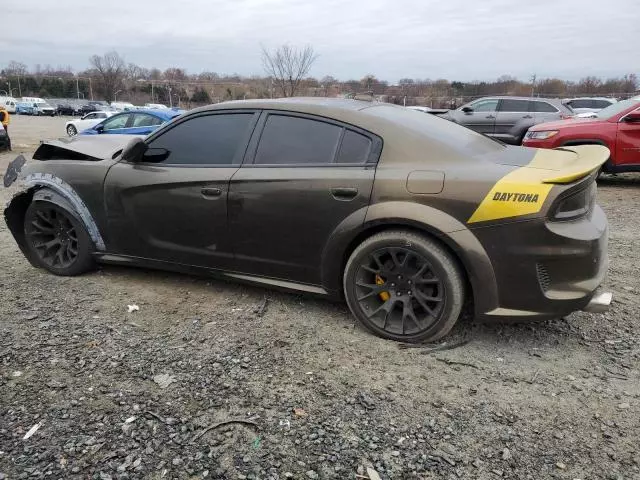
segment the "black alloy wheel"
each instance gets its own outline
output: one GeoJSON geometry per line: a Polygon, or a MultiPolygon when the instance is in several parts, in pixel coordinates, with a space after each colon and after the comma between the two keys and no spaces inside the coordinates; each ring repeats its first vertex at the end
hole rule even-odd
{"type": "Polygon", "coordinates": [[[455,259],[442,246],[430,239],[412,232],[390,231],[372,236],[355,249],[346,266],[344,278],[345,297],[352,312],[369,330],[382,337],[405,342],[432,341],[439,339],[448,333],[459,317],[464,299],[464,286],[463,275],[455,259]]]}
{"type": "Polygon", "coordinates": [[[27,210],[25,217],[25,236],[28,247],[37,264],[51,272],[58,275],[75,275],[89,270],[93,265],[93,260],[91,256],[91,241],[83,225],[69,212],[57,205],[46,201],[36,201],[31,204],[27,210]]]}

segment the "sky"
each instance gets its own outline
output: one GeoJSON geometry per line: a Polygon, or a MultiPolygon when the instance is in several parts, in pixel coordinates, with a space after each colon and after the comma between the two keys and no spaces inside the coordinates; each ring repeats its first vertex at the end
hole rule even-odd
{"type": "Polygon", "coordinates": [[[212,71],[222,74],[262,75],[261,46],[270,49],[286,43],[296,47],[312,46],[319,55],[309,74],[313,76],[331,75],[341,80],[359,79],[369,74],[394,83],[401,78],[446,79],[464,81],[493,80],[502,75],[510,75],[525,80],[533,75],[574,80],[590,75],[609,77],[640,72],[640,0],[282,0],[128,0],[89,1],[85,0],[0,0],[2,12],[2,34],[0,38],[0,69],[11,60],[23,62],[31,68],[37,65],[71,65],[76,72],[86,69],[90,55],[116,50],[127,61],[149,68],[181,67],[192,73],[212,71]]]}

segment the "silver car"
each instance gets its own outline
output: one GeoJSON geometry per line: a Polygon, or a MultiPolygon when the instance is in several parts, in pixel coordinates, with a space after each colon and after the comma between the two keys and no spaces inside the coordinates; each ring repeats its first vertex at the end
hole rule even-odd
{"type": "Polygon", "coordinates": [[[447,113],[443,117],[483,134],[490,136],[510,144],[520,145],[528,129],[535,124],[573,117],[573,112],[558,99],[503,96],[501,97],[486,97],[473,101],[447,113]]]}

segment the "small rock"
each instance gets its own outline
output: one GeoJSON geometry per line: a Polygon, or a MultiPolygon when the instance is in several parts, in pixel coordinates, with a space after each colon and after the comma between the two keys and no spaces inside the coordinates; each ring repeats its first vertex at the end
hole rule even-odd
{"type": "Polygon", "coordinates": [[[576,379],[576,377],[572,375],[567,375],[567,379],[571,381],[575,381],[576,379]]]}
{"type": "Polygon", "coordinates": [[[52,389],[63,389],[67,387],[67,385],[56,380],[51,380],[45,384],[47,386],[52,389]]]}
{"type": "Polygon", "coordinates": [[[472,463],[472,465],[476,468],[480,468],[483,463],[480,459],[476,458],[472,463]]]}
{"type": "Polygon", "coordinates": [[[158,374],[153,377],[153,381],[162,389],[163,389],[167,388],[170,384],[175,382],[175,377],[172,376],[168,374],[158,374]]]}
{"type": "Polygon", "coordinates": [[[565,470],[567,465],[561,462],[557,462],[555,465],[558,469],[565,470]]]}
{"type": "Polygon", "coordinates": [[[391,455],[395,457],[399,457],[400,455],[400,451],[396,450],[395,450],[391,452],[391,455]]]}
{"type": "Polygon", "coordinates": [[[317,473],[313,470],[310,470],[306,472],[306,476],[311,479],[316,479],[319,477],[317,473]]]}
{"type": "Polygon", "coordinates": [[[630,408],[630,404],[625,402],[617,405],[618,408],[621,409],[626,409],[630,408]]]}
{"type": "Polygon", "coordinates": [[[175,466],[177,466],[183,463],[183,460],[179,457],[175,457],[174,459],[173,457],[172,464],[175,466]]]}
{"type": "Polygon", "coordinates": [[[502,452],[502,459],[505,460],[510,460],[512,457],[510,450],[508,448],[504,448],[502,452]]]}

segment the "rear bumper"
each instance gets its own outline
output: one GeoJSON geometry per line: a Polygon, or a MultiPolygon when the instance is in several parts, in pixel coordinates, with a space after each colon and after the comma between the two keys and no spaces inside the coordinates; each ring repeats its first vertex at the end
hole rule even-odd
{"type": "Polygon", "coordinates": [[[608,267],[607,247],[608,243],[608,227],[606,218],[601,208],[596,205],[590,215],[577,220],[566,222],[547,222],[542,219],[533,221],[514,223],[475,231],[484,246],[491,245],[487,252],[493,266],[498,287],[499,307],[489,311],[476,313],[482,320],[503,319],[542,320],[561,317],[577,310],[601,311],[611,301],[605,297],[597,297],[596,292],[603,280],[608,267]]]}

